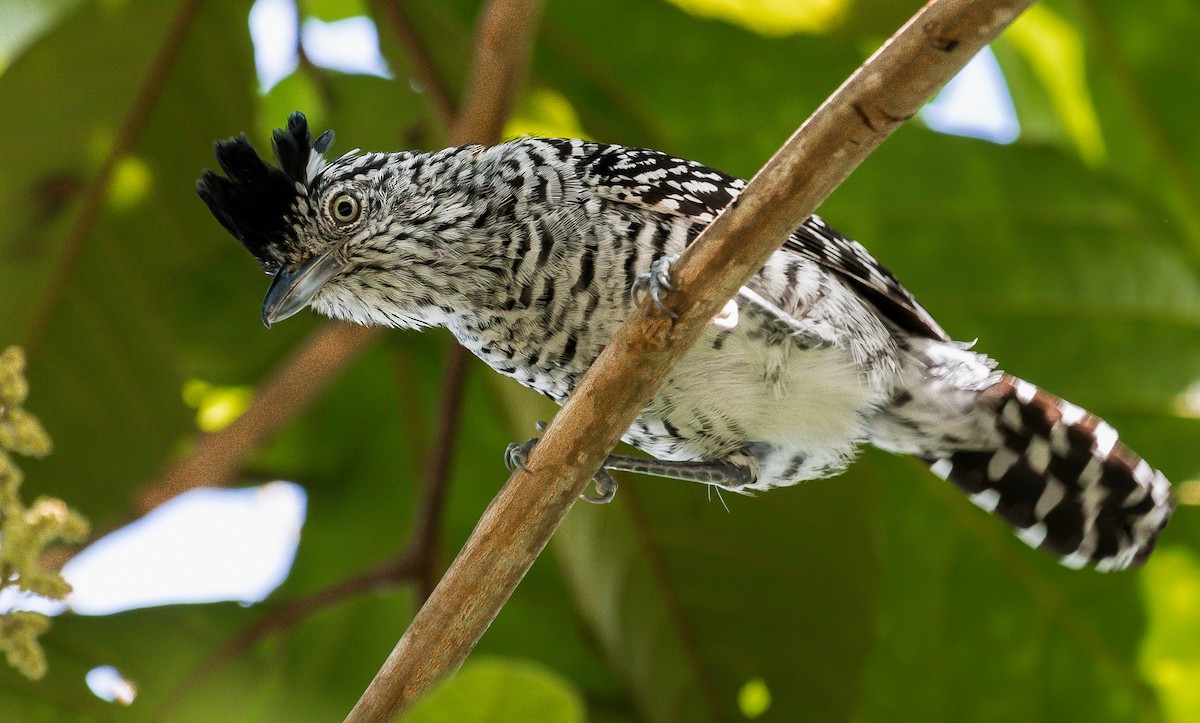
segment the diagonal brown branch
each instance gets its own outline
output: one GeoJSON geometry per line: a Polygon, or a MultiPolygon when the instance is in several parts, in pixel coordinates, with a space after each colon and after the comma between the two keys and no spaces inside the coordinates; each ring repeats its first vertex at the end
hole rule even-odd
{"type": "Polygon", "coordinates": [[[155,483],[144,490],[137,501],[138,512],[144,513],[183,492],[197,487],[222,486],[240,470],[245,457],[312,402],[355,356],[377,337],[379,331],[337,322],[330,322],[323,325],[276,370],[259,389],[251,406],[234,422],[219,432],[200,437],[193,451],[168,469],[155,483]]]}
{"type": "Polygon", "coordinates": [[[45,291],[34,313],[24,345],[28,357],[37,355],[50,323],[60,305],[79,260],[103,209],[103,205],[116,165],[130,150],[143,129],[165,85],[200,8],[203,0],[183,0],[176,11],[166,34],[104,160],[91,183],[86,187],[79,212],[66,235],[62,250],[56,262],[45,291]]]}
{"type": "Polygon", "coordinates": [[[643,306],[623,325],[550,425],[527,463],[534,473],[517,470],[492,502],[461,551],[348,717],[350,721],[387,721],[461,665],[536,558],[598,467],[658,388],[670,369],[698,338],[708,322],[808,215],[886,138],[1034,0],[932,0],[859,69],[811,116],[673,266],[675,322],[652,314],[643,306]]]}

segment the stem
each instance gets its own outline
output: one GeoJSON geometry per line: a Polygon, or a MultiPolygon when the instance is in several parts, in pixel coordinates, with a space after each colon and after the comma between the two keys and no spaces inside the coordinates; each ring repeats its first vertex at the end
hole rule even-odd
{"type": "Polygon", "coordinates": [[[63,247],[29,327],[24,345],[27,358],[31,359],[38,353],[53,318],[61,304],[84,248],[103,210],[104,201],[117,164],[131,149],[145,127],[151,112],[164,88],[200,8],[203,0],[181,0],[165,36],[101,166],[85,191],[79,212],[64,239],[63,247]]]}
{"type": "Polygon", "coordinates": [[[230,425],[218,432],[202,436],[191,453],[172,466],[138,496],[137,506],[140,513],[144,514],[177,495],[194,488],[222,486],[240,470],[245,458],[307,407],[348,364],[378,336],[378,330],[337,322],[327,322],[316,331],[260,386],[250,407],[230,425]]]}
{"type": "MultiPolygon", "coordinates": [[[[143,514],[177,495],[194,488],[223,486],[239,471],[246,457],[305,409],[354,358],[380,336],[380,330],[331,321],[322,325],[288,358],[256,392],[253,403],[237,420],[221,431],[201,437],[193,452],[169,468],[139,495],[137,508],[143,514]]],[[[500,140],[501,129],[518,95],[533,36],[532,28],[541,10],[542,0],[491,0],[480,28],[477,51],[463,105],[463,114],[450,130],[450,142],[456,145],[472,143],[494,144],[500,140]]],[[[416,67],[428,69],[426,96],[430,99],[445,92],[422,45],[400,33],[416,67]],[[433,88],[441,89],[432,96],[428,91],[433,88]]],[[[397,9],[383,14],[393,21],[398,12],[402,24],[407,18],[397,9]]],[[[385,0],[378,4],[386,12],[394,4],[385,0]]],[[[451,362],[462,352],[453,352],[451,362]]],[[[443,110],[435,109],[440,118],[443,110]]]]}
{"type": "Polygon", "coordinates": [[[375,0],[373,4],[377,15],[381,16],[390,26],[398,38],[412,66],[413,74],[432,111],[444,130],[451,128],[455,120],[455,113],[450,93],[437,71],[436,66],[426,45],[411,20],[402,0],[375,0]]]}
{"type": "Polygon", "coordinates": [[[426,476],[416,513],[411,540],[405,553],[413,563],[418,606],[425,603],[436,584],[436,569],[438,545],[442,524],[442,515],[452,462],[458,435],[468,358],[466,350],[455,342],[448,344],[447,361],[440,398],[440,415],[433,450],[426,468],[426,476]]]}
{"type": "Polygon", "coordinates": [[[974,55],[1034,0],[932,0],[892,37],[809,118],[673,266],[675,321],[650,313],[648,304],[633,313],[601,354],[532,451],[528,464],[533,473],[517,470],[484,513],[474,532],[348,717],[349,721],[388,721],[461,665],[539,554],[593,474],[656,391],[671,368],[698,338],[708,322],[799,225],[887,136],[909,118],[974,55]]]}

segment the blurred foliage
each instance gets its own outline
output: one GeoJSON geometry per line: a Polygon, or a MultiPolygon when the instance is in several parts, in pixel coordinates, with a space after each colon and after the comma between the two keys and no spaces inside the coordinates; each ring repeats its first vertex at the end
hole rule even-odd
{"type": "MultiPolygon", "coordinates": [[[[9,347],[0,353],[0,542],[0,590],[18,590],[61,601],[70,593],[71,587],[58,572],[47,568],[41,559],[48,547],[60,541],[79,543],[87,539],[89,530],[87,521],[58,498],[41,496],[30,506],[26,506],[20,495],[24,477],[11,455],[43,457],[52,451],[52,441],[37,419],[23,408],[30,389],[25,374],[25,357],[20,347],[9,347]]],[[[50,627],[49,617],[29,610],[0,613],[0,647],[10,665],[27,678],[40,679],[46,673],[46,659],[38,640],[50,627]]]]}
{"type": "MultiPolygon", "coordinates": [[[[478,647],[484,657],[412,714],[418,720],[462,720],[490,700],[514,720],[912,720],[1200,720],[1200,518],[1182,506],[1144,571],[1109,576],[1061,569],[910,460],[870,452],[842,478],[720,503],[699,485],[628,477],[612,506],[579,505],[478,647]]],[[[260,97],[243,4],[205,2],[189,21],[190,1],[0,2],[0,342],[28,345],[35,412],[56,432],[57,454],[27,466],[27,490],[65,495],[102,529],[128,521],[138,492],[193,441],[204,402],[225,404],[214,429],[320,320],[309,315],[265,331],[257,319],[266,280],[193,195],[194,178],[211,162],[211,141],[245,130],[260,145],[294,107],[338,133],[338,149],[438,147],[445,135],[409,79],[410,62],[387,22],[378,23],[394,81],[305,67],[260,97]],[[168,30],[183,17],[182,43],[125,154],[107,159],[153,80],[168,30]],[[86,198],[100,199],[95,224],[80,221],[86,198]]],[[[1100,413],[1177,484],[1200,478],[1200,404],[1180,401],[1200,377],[1200,140],[1188,100],[1200,93],[1200,7],[1191,1],[1049,0],[995,45],[1025,132],[1011,147],[933,134],[915,122],[900,130],[822,208],[838,229],[864,241],[958,338],[975,338],[1008,369],[1100,413]]],[[[95,618],[64,616],[43,639],[51,672],[37,685],[0,671],[0,718],[16,720],[332,720],[346,714],[413,614],[410,589],[361,596],[322,609],[234,657],[217,652],[287,604],[385,560],[405,543],[435,419],[446,333],[389,333],[251,461],[246,480],[284,476],[309,490],[309,515],[291,578],[263,605],[174,606],[95,618]],[[100,664],[114,664],[140,689],[134,706],[120,709],[89,694],[83,673],[100,664]]],[[[554,131],[661,149],[749,175],[919,2],[907,0],[789,3],[743,0],[549,0],[514,133],[554,131]]],[[[537,398],[473,364],[439,549],[444,563],[458,548],[505,475],[500,452],[550,412],[537,398]]],[[[453,98],[462,90],[479,0],[409,0],[403,3],[453,98]]],[[[372,3],[306,0],[303,13],[329,20],[372,9],[372,3]]]]}

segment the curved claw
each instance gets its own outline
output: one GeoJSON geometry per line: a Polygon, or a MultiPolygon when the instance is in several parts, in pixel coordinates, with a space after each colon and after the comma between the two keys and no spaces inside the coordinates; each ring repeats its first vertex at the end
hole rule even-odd
{"type": "Polygon", "coordinates": [[[658,285],[653,285],[651,289],[651,295],[655,305],[660,313],[672,319],[677,318],[677,314],[667,307],[662,298],[662,287],[658,285]]]}
{"type": "Polygon", "coordinates": [[[679,255],[673,254],[656,260],[652,264],[649,272],[638,276],[632,285],[631,293],[635,301],[640,302],[643,296],[648,292],[654,303],[656,310],[663,315],[673,319],[677,319],[677,314],[670,309],[664,302],[665,294],[675,290],[670,281],[670,265],[679,255]]]}
{"type": "Polygon", "coordinates": [[[617,483],[608,471],[601,467],[593,478],[593,482],[595,490],[595,494],[590,494],[585,493],[580,495],[581,499],[593,504],[607,504],[613,500],[617,491],[618,487],[617,483]]]}
{"type": "Polygon", "coordinates": [[[533,438],[523,444],[511,443],[506,448],[504,461],[507,468],[510,472],[519,469],[527,473],[532,474],[532,470],[526,465],[529,453],[538,440],[538,438],[533,438]]]}

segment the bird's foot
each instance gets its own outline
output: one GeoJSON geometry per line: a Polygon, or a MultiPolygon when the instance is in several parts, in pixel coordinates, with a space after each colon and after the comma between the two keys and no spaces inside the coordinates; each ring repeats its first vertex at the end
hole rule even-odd
{"type": "MultiPolygon", "coordinates": [[[[618,488],[617,482],[605,468],[601,467],[592,478],[595,491],[592,495],[586,493],[579,495],[583,500],[595,504],[604,504],[610,502],[614,498],[618,488]]],[[[505,453],[505,464],[510,472],[519,469],[528,473],[534,472],[527,466],[528,457],[540,437],[534,437],[522,444],[510,443],[507,447],[505,453]]],[[[539,432],[543,432],[547,426],[545,422],[538,421],[535,426],[539,432]]]]}
{"type": "Polygon", "coordinates": [[[665,295],[675,290],[670,281],[670,266],[680,255],[672,254],[658,259],[653,262],[648,273],[639,275],[634,281],[631,291],[632,296],[636,302],[640,303],[647,294],[653,300],[655,309],[661,314],[672,319],[677,318],[677,314],[668,307],[663,300],[665,295]]]}

